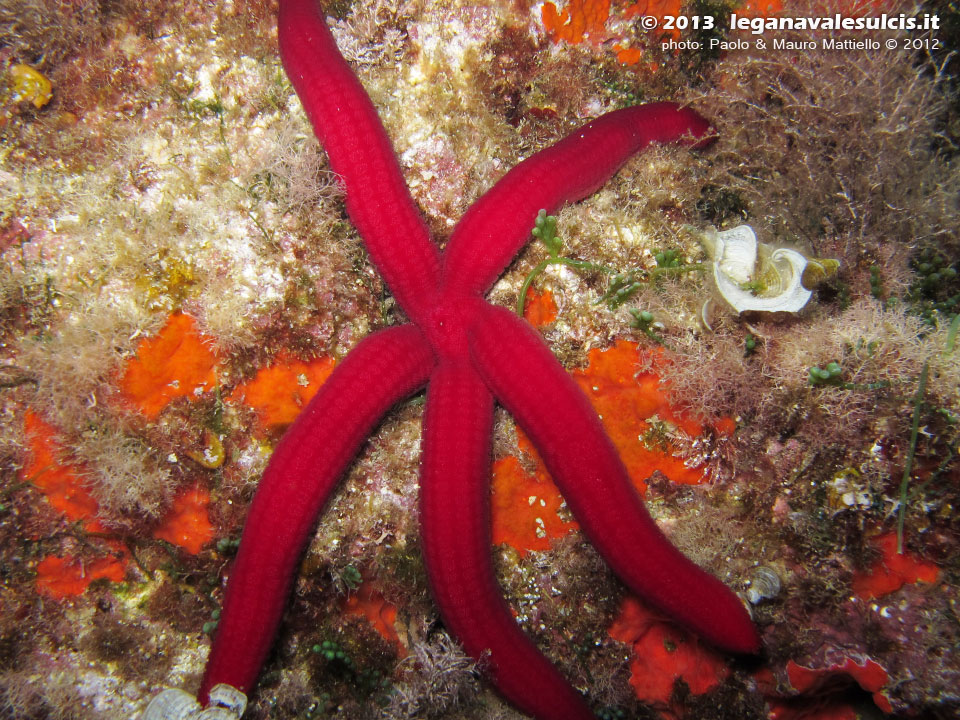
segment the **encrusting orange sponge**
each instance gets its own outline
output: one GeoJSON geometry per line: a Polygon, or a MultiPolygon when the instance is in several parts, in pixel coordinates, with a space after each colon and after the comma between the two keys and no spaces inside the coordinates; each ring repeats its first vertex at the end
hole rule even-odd
{"type": "Polygon", "coordinates": [[[49,504],[71,521],[83,521],[85,529],[100,533],[104,529],[95,519],[98,503],[83,485],[84,469],[78,465],[62,460],[63,451],[56,437],[56,429],[29,408],[24,415],[24,431],[28,445],[28,453],[22,472],[23,479],[31,483],[45,495],[49,504]]]}
{"type": "Polygon", "coordinates": [[[683,680],[692,695],[702,695],[716,687],[731,673],[728,664],[715,650],[703,644],[693,635],[654,613],[635,597],[627,596],[623,601],[618,616],[607,632],[612,638],[631,645],[633,649],[630,683],[638,699],[662,709],[665,718],[682,717],[682,708],[672,703],[676,681],[683,680]]]}
{"type": "MultiPolygon", "coordinates": [[[[71,522],[79,522],[85,532],[101,535],[108,531],[97,518],[98,502],[84,486],[85,470],[82,466],[64,459],[56,429],[31,410],[26,410],[24,418],[24,430],[29,450],[21,476],[43,493],[49,504],[71,522]]],[[[96,541],[103,544],[108,554],[90,559],[71,555],[53,555],[45,557],[37,566],[37,589],[39,593],[58,598],[82,594],[93,580],[105,579],[120,583],[124,578],[130,555],[121,541],[108,538],[96,541]]],[[[166,540],[195,555],[214,535],[207,514],[209,492],[197,484],[178,495],[169,511],[153,531],[154,537],[166,540]]]]}
{"type": "Polygon", "coordinates": [[[881,556],[869,570],[855,573],[852,584],[854,593],[864,599],[878,598],[900,589],[903,585],[918,582],[932,583],[937,581],[939,574],[939,568],[914,553],[906,552],[899,554],[897,550],[897,536],[894,531],[880,535],[873,539],[873,545],[882,552],[881,556]]]}
{"type": "Polygon", "coordinates": [[[152,532],[154,538],[165,540],[182,548],[190,554],[197,554],[203,546],[213,539],[214,531],[207,512],[210,499],[209,491],[200,484],[195,484],[181,492],[174,500],[172,506],[158,526],[152,532]]]}
{"type": "Polygon", "coordinates": [[[352,593],[344,600],[343,609],[347,614],[365,617],[371,624],[378,634],[395,647],[400,658],[406,657],[408,651],[401,641],[396,629],[397,607],[385,600],[382,594],[371,581],[365,581],[352,593]]]}
{"type": "Polygon", "coordinates": [[[93,581],[103,579],[118,582],[123,581],[125,574],[126,558],[107,556],[88,561],[69,555],[61,557],[47,556],[37,564],[36,592],[50,597],[59,598],[81,595],[93,581]]]}
{"type": "Polygon", "coordinates": [[[528,474],[515,456],[507,456],[496,461],[493,466],[492,525],[492,540],[494,544],[507,544],[526,555],[528,551],[544,551],[550,548],[552,539],[562,537],[579,526],[575,522],[562,520],[557,513],[563,502],[562,496],[543,466],[538,460],[535,475],[528,474]]]}
{"type": "Polygon", "coordinates": [[[562,39],[572,44],[581,43],[585,36],[596,35],[604,31],[606,22],[609,16],[610,0],[571,0],[561,13],[553,2],[545,2],[541,10],[541,16],[545,29],[550,33],[551,39],[555,42],[562,39]]]}
{"type": "MultiPolygon", "coordinates": [[[[24,414],[24,430],[28,446],[28,453],[22,472],[23,479],[33,485],[45,495],[49,504],[71,522],[79,522],[85,532],[102,533],[106,530],[96,517],[98,503],[83,485],[84,468],[63,459],[63,450],[56,438],[56,429],[29,408],[24,414]]],[[[92,581],[105,578],[118,583],[124,579],[128,553],[119,541],[103,540],[107,554],[91,559],[80,558],[72,555],[46,556],[37,566],[36,588],[39,593],[58,598],[82,594],[92,581]]]]}
{"type": "MultiPolygon", "coordinates": [[[[667,388],[654,371],[637,372],[642,358],[636,343],[619,340],[611,348],[590,350],[588,368],[574,371],[573,377],[583,390],[603,422],[604,428],[617,448],[635,486],[641,493],[646,491],[646,480],[658,470],[673,482],[684,484],[700,484],[706,480],[704,471],[674,455],[673,442],[663,432],[679,432],[694,439],[703,433],[705,426],[671,404],[667,388]]],[[[656,352],[652,359],[655,366],[662,354],[656,352]]]]}
{"type": "Polygon", "coordinates": [[[218,361],[218,354],[212,340],[199,332],[194,319],[188,315],[178,312],[171,315],[163,329],[154,337],[143,340],[138,347],[136,357],[128,362],[120,378],[119,383],[124,396],[130,401],[149,419],[153,419],[175,398],[194,395],[212,390],[216,384],[215,367],[218,361]]]}
{"type": "Polygon", "coordinates": [[[524,310],[524,318],[532,325],[538,329],[556,321],[558,313],[558,308],[553,298],[551,290],[545,290],[541,293],[537,293],[533,288],[528,288],[524,310]]]}
{"type": "Polygon", "coordinates": [[[859,663],[850,657],[843,662],[830,667],[814,669],[799,665],[792,660],[787,662],[787,674],[791,684],[798,692],[814,695],[819,693],[841,676],[846,676],[855,682],[864,690],[870,693],[877,707],[885,713],[891,713],[893,709],[891,702],[882,691],[890,679],[886,671],[878,662],[868,658],[859,663]]]}
{"type": "Polygon", "coordinates": [[[259,370],[252,379],[239,385],[228,398],[232,401],[241,401],[256,410],[261,423],[268,428],[281,428],[292,423],[303,408],[322,386],[334,369],[335,361],[329,357],[320,357],[306,363],[281,353],[272,364],[259,370]]]}
{"type": "MultiPolygon", "coordinates": [[[[625,464],[634,486],[641,493],[646,492],[646,480],[655,472],[659,472],[675,483],[698,484],[706,481],[707,475],[703,469],[676,456],[672,441],[656,431],[666,426],[694,438],[702,434],[705,427],[672,405],[667,388],[653,371],[636,373],[642,359],[636,343],[619,341],[609,348],[590,350],[588,367],[573,372],[573,377],[586,393],[625,464]]],[[[508,544],[522,554],[549,549],[552,540],[579,528],[576,522],[561,519],[557,513],[563,504],[563,499],[529,439],[518,429],[518,450],[533,460],[532,473],[525,470],[516,456],[507,456],[494,462],[492,508],[493,540],[495,544],[508,544]]],[[[714,423],[714,429],[721,434],[733,432],[732,421],[722,419],[714,423]]]]}

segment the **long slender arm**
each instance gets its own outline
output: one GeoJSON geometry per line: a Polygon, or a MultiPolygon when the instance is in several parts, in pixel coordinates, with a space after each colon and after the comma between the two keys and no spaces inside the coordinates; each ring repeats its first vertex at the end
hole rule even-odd
{"type": "Polygon", "coordinates": [[[317,516],[366,437],[391,406],[425,384],[434,363],[433,354],[414,325],[406,325],[382,331],[363,340],[335,370],[278,445],[263,476],[250,509],[237,556],[230,573],[223,610],[198,696],[203,704],[211,687],[224,682],[248,694],[254,683],[275,636],[303,550],[310,538],[317,516]]]}
{"type": "Polygon", "coordinates": [[[694,111],[669,101],[633,107],[608,113],[592,121],[554,145],[531,156],[513,168],[475,203],[456,226],[444,254],[443,287],[453,294],[485,294],[522,246],[528,241],[538,210],[553,212],[565,203],[577,201],[595,192],[633,155],[652,143],[702,138],[710,131],[708,122],[694,111]]]}
{"type": "Polygon", "coordinates": [[[493,398],[467,359],[442,361],[429,382],[424,422],[424,447],[421,471],[420,512],[424,556],[430,585],[446,626],[472,656],[479,660],[501,693],[522,710],[541,720],[591,720],[595,718],[581,697],[523,633],[512,616],[494,576],[491,553],[489,485],[493,398]]]}
{"type": "Polygon", "coordinates": [[[531,327],[504,308],[487,307],[470,331],[472,357],[483,379],[532,440],[573,513],[593,545],[627,586],[683,625],[721,649],[739,653],[754,653],[759,647],[759,636],[742,603],[725,585],[683,556],[658,529],[629,481],[627,471],[588,400],[531,327]]]}
{"type": "Polygon", "coordinates": [[[412,319],[419,316],[430,307],[439,279],[439,253],[408,191],[390,142],[373,105],[356,76],[339,52],[316,0],[281,0],[278,21],[278,38],[283,65],[329,158],[331,168],[339,175],[346,189],[346,205],[349,216],[362,237],[372,259],[400,304],[412,319]]]}

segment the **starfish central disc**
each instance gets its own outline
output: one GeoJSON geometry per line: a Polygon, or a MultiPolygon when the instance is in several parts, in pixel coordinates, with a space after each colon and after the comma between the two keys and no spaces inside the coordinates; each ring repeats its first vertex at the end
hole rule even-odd
{"type": "Polygon", "coordinates": [[[465,360],[469,354],[467,329],[473,325],[480,311],[486,303],[480,300],[471,298],[459,298],[454,300],[443,300],[425,319],[418,324],[439,359],[456,359],[465,360]]]}

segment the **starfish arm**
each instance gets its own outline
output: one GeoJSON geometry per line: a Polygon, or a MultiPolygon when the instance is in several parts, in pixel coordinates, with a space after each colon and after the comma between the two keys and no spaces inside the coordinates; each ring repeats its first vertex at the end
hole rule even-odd
{"type": "Polygon", "coordinates": [[[684,557],[658,529],[630,482],[628,473],[588,400],[531,327],[505,309],[487,307],[470,330],[470,346],[475,365],[494,394],[533,441],[572,512],[594,546],[630,589],[719,648],[738,653],[753,653],[759,648],[759,636],[743,604],[726,586],[684,557]]]}
{"type": "Polygon", "coordinates": [[[421,471],[420,516],[423,551],[431,589],[449,632],[461,642],[467,652],[479,661],[501,693],[523,711],[541,720],[586,720],[594,718],[582,698],[518,627],[495,579],[491,557],[489,488],[493,398],[467,359],[441,361],[429,382],[424,420],[424,445],[421,471]]]}
{"type": "Polygon", "coordinates": [[[390,142],[373,105],[359,81],[339,52],[316,0],[280,0],[278,34],[282,62],[320,141],[328,155],[331,168],[339,175],[346,190],[346,208],[353,223],[364,240],[370,256],[398,301],[411,318],[418,318],[429,309],[439,280],[439,253],[409,193],[390,142]]]}
{"type": "Polygon", "coordinates": [[[362,341],[340,364],[280,441],[262,478],[248,515],[238,553],[230,573],[222,614],[198,695],[203,704],[211,687],[223,682],[247,694],[253,685],[276,634],[302,552],[311,535],[317,516],[343,473],[374,426],[395,403],[424,385],[434,364],[433,354],[415,326],[406,325],[378,332],[362,341]]]}
{"type": "Polygon", "coordinates": [[[517,253],[528,242],[539,209],[552,213],[565,203],[577,201],[595,192],[633,155],[652,143],[703,138],[709,131],[709,123],[693,110],[670,102],[663,102],[632,107],[608,113],[590,122],[554,145],[531,156],[513,168],[475,203],[456,226],[444,254],[443,287],[454,294],[485,294],[517,253]]]}

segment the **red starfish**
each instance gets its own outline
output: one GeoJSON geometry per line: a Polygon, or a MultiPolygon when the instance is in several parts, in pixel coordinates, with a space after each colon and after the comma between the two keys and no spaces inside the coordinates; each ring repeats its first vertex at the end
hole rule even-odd
{"type": "Polygon", "coordinates": [[[520,163],[474,204],[455,229],[442,257],[409,195],[389,140],[367,95],[338,50],[315,0],[280,0],[279,39],[282,61],[335,171],[345,186],[347,212],[365,241],[371,257],[412,322],[368,336],[346,357],[280,442],[259,485],[230,576],[222,616],[199,693],[202,703],[213,686],[224,683],[249,693],[274,639],[299,560],[322,508],[367,435],[394,403],[428,384],[423,430],[420,509],[424,558],[431,588],[445,625],[473,657],[480,658],[498,690],[523,711],[544,720],[593,718],[585,701],[519,629],[495,581],[491,558],[489,486],[494,399],[503,404],[533,441],[584,532],[626,585],[653,605],[720,648],[741,654],[758,650],[759,638],[741,602],[729,589],[682,556],[656,528],[629,481],[627,472],[586,398],[533,329],[510,312],[487,304],[483,296],[526,240],[540,208],[550,212],[597,190],[629,157],[651,143],[705,138],[709,124],[693,111],[665,102],[607,113],[555,145],[520,163]]]}

